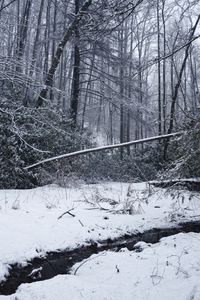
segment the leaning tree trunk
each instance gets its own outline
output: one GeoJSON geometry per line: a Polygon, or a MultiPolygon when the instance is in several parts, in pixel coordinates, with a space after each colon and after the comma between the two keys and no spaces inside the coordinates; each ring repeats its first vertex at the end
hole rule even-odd
{"type": "MultiPolygon", "coordinates": [[[[194,34],[195,34],[196,29],[200,20],[200,15],[199,15],[194,26],[192,28],[190,32],[189,41],[187,45],[185,50],[185,54],[184,58],[180,71],[178,75],[178,80],[176,86],[175,84],[174,92],[172,96],[172,100],[170,114],[170,118],[169,127],[167,133],[167,134],[171,134],[173,130],[174,124],[175,109],[178,96],[179,89],[181,85],[182,78],[186,64],[189,54],[190,47],[192,43],[194,34]]],[[[169,144],[169,139],[167,139],[165,144],[164,151],[164,157],[166,158],[168,146],[169,144]]]]}
{"type": "Polygon", "coordinates": [[[174,124],[175,106],[177,100],[179,89],[181,85],[181,82],[183,74],[186,64],[189,55],[189,51],[192,41],[195,31],[200,20],[200,15],[199,15],[195,24],[193,28],[191,29],[191,33],[189,38],[189,42],[185,50],[185,54],[184,58],[179,74],[177,84],[176,84],[172,98],[171,108],[170,115],[170,121],[168,131],[167,133],[169,134],[172,133],[174,124]]]}
{"type": "Polygon", "coordinates": [[[88,9],[91,4],[92,4],[92,0],[86,0],[83,5],[82,7],[76,15],[73,21],[70,26],[66,29],[65,33],[62,39],[59,43],[54,57],[52,61],[52,63],[48,71],[46,79],[44,85],[45,87],[42,89],[36,102],[36,108],[38,108],[42,106],[45,99],[46,99],[48,91],[52,86],[53,82],[53,78],[58,66],[65,47],[70,38],[73,34],[76,27],[77,27],[85,13],[88,9]]]}

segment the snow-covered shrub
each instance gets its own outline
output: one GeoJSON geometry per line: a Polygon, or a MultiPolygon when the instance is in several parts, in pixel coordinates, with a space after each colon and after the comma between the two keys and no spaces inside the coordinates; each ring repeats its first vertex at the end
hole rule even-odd
{"type": "Polygon", "coordinates": [[[40,109],[21,107],[14,103],[5,99],[0,99],[0,163],[1,167],[0,180],[0,188],[30,188],[39,185],[53,182],[58,172],[58,168],[61,168],[65,172],[69,172],[71,169],[71,163],[68,161],[62,161],[62,163],[50,163],[42,166],[29,172],[24,170],[24,167],[46,158],[77,150],[83,146],[88,144],[88,140],[86,135],[81,133],[77,130],[72,129],[66,117],[50,109],[40,109]]]}
{"type": "MultiPolygon", "coordinates": [[[[131,181],[145,181],[150,180],[155,178],[157,171],[159,167],[158,157],[158,153],[156,149],[152,148],[147,148],[142,151],[139,148],[136,152],[135,149],[131,149],[131,155],[124,154],[123,159],[120,158],[120,153],[117,149],[113,151],[94,153],[96,154],[89,154],[86,159],[82,161],[79,171],[80,176],[84,175],[84,177],[90,182],[96,182],[96,180],[103,180],[124,181],[122,182],[131,181]]],[[[81,157],[76,159],[82,159],[81,157]]]]}
{"type": "Polygon", "coordinates": [[[68,182],[71,177],[90,182],[95,182],[98,180],[116,180],[121,181],[134,180],[145,180],[154,178],[156,173],[157,163],[157,156],[154,148],[146,148],[142,152],[140,148],[136,151],[132,148],[130,157],[124,150],[124,156],[121,161],[119,150],[90,154],[83,156],[79,156],[69,159],[64,159],[45,164],[30,171],[25,171],[24,167],[35,163],[46,158],[68,153],[85,148],[92,147],[90,140],[92,140],[87,132],[84,133],[72,127],[67,119],[67,116],[63,116],[59,113],[49,108],[37,109],[30,107],[19,106],[19,103],[6,99],[0,98],[0,162],[1,166],[0,181],[0,188],[29,188],[54,182],[64,185],[68,182]]]}
{"type": "Polygon", "coordinates": [[[168,164],[170,165],[168,173],[170,177],[178,177],[185,178],[200,177],[200,116],[186,124],[184,128],[182,128],[185,132],[182,137],[170,143],[168,151],[168,155],[169,159],[168,164]]]}

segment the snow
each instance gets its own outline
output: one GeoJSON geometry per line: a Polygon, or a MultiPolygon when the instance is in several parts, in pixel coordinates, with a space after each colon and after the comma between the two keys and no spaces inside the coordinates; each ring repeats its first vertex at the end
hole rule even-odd
{"type": "Polygon", "coordinates": [[[195,182],[199,183],[200,181],[200,177],[195,177],[197,178],[177,178],[177,179],[175,178],[171,180],[167,180],[157,181],[153,180],[155,181],[151,181],[149,182],[153,184],[156,183],[177,183],[177,181],[181,183],[181,182],[185,183],[183,182],[195,182]]]}
{"type": "MultiPolygon", "coordinates": [[[[147,183],[136,183],[132,184],[120,183],[107,183],[91,185],[81,185],[62,188],[55,185],[47,186],[30,190],[0,190],[0,281],[4,280],[9,271],[9,265],[15,263],[26,265],[28,260],[40,256],[44,256],[46,252],[68,249],[109,238],[115,238],[128,233],[140,232],[157,227],[169,227],[181,221],[200,219],[200,202],[199,194],[185,191],[168,190],[150,187],[147,183]],[[76,217],[64,213],[70,210],[76,217]]],[[[194,259],[193,268],[196,261],[196,269],[200,268],[200,255],[198,251],[200,240],[199,234],[177,235],[176,248],[172,244],[173,238],[169,238],[160,244],[150,246],[141,244],[140,248],[144,249],[142,254],[138,254],[127,251],[118,253],[107,253],[97,259],[102,262],[96,266],[96,260],[84,264],[78,271],[76,276],[58,276],[48,281],[27,285],[22,285],[17,292],[20,296],[15,299],[124,299],[168,299],[156,296],[164,291],[167,286],[171,284],[172,299],[188,299],[177,297],[176,288],[182,296],[182,285],[184,281],[188,291],[199,296],[198,282],[195,273],[182,281],[177,281],[177,285],[173,283],[175,275],[170,282],[169,273],[174,269],[171,265],[164,268],[164,259],[157,254],[162,249],[164,257],[172,255],[181,255],[184,248],[196,257],[189,259],[185,270],[190,273],[189,265],[194,259]],[[162,266],[165,272],[167,283],[159,277],[143,277],[137,273],[144,268],[144,274],[153,274],[153,267],[158,266],[160,277],[162,266]],[[63,294],[68,295],[63,298],[58,296],[59,286],[63,294]],[[160,281],[159,284],[153,284],[153,290],[149,291],[153,281],[160,281]],[[104,291],[97,285],[102,281],[104,291]],[[102,276],[103,268],[107,270],[105,276],[102,276]],[[141,286],[143,279],[147,287],[141,286]],[[157,286],[163,288],[157,292],[157,286]],[[97,277],[99,271],[102,277],[97,277]],[[130,283],[129,276],[133,278],[130,283]],[[117,272],[116,264],[120,271],[117,272]],[[140,296],[141,291],[145,296],[140,296]],[[168,243],[169,247],[163,243],[168,243]],[[139,259],[139,255],[144,258],[139,259]],[[136,284],[138,279],[140,284],[136,284]]],[[[177,265],[175,256],[168,262],[177,265]]],[[[183,253],[180,260],[191,257],[183,253]]],[[[181,267],[177,276],[179,277],[184,275],[181,267]]],[[[0,300],[5,298],[0,295],[0,300]]]]}
{"type": "Polygon", "coordinates": [[[139,253],[123,249],[119,252],[104,252],[93,256],[81,263],[75,265],[70,275],[60,275],[45,281],[21,285],[14,295],[5,297],[0,297],[1,300],[36,300],[45,299],[52,300],[65,299],[76,300],[80,299],[91,300],[120,300],[122,299],[131,300],[135,299],[140,300],[166,300],[170,299],[183,300],[196,300],[200,299],[200,234],[196,233],[189,233],[185,234],[181,233],[167,238],[163,238],[158,244],[149,244],[139,253]],[[73,274],[77,268],[76,276],[73,274]]]}

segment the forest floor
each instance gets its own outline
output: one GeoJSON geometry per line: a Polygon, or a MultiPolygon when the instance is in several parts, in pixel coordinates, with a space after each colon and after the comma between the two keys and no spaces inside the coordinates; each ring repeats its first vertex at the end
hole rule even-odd
{"type": "MultiPolygon", "coordinates": [[[[16,264],[22,268],[36,257],[44,257],[48,252],[69,250],[108,240],[113,240],[122,236],[140,233],[157,228],[171,228],[182,222],[200,221],[200,193],[169,188],[167,189],[155,188],[146,183],[106,183],[90,185],[79,184],[75,187],[68,186],[64,188],[54,185],[28,190],[0,190],[0,283],[5,282],[11,271],[11,266],[16,264]]],[[[103,251],[75,264],[68,274],[59,275],[47,280],[24,284],[20,285],[14,294],[6,296],[0,296],[0,300],[6,299],[19,300],[39,299],[58,300],[77,300],[81,299],[104,300],[162,299],[191,300],[200,300],[200,232],[188,232],[165,237],[155,243],[138,242],[137,247],[139,252],[134,249],[129,250],[125,246],[118,251],[103,251]]]]}

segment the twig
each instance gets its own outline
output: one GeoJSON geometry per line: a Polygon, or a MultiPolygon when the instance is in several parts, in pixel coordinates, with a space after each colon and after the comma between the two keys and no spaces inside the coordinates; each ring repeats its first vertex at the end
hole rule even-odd
{"type": "Polygon", "coordinates": [[[115,266],[116,268],[117,273],[121,272],[120,271],[117,265],[115,266]]]}
{"type": "Polygon", "coordinates": [[[70,212],[75,209],[73,208],[65,212],[61,215],[58,217],[58,220],[62,218],[64,215],[68,214],[73,217],[75,217],[75,215],[70,212]]]}
{"type": "Polygon", "coordinates": [[[89,261],[93,260],[101,256],[103,256],[107,254],[104,252],[96,256],[83,261],[75,270],[74,273],[75,276],[77,273],[77,272],[80,268],[81,267],[86,263],[89,261]]]}
{"type": "Polygon", "coordinates": [[[81,221],[80,219],[78,220],[82,227],[84,227],[84,225],[81,221]]]}

